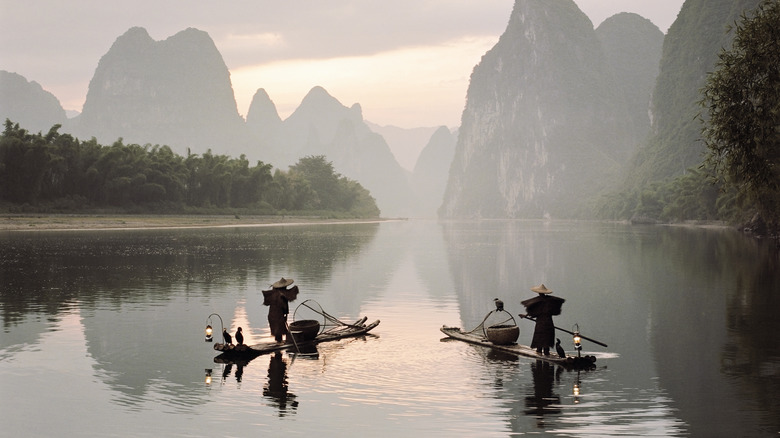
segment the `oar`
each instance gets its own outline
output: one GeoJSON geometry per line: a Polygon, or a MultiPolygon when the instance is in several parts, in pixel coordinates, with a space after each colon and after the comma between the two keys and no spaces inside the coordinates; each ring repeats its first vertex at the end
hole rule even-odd
{"type": "MultiPolygon", "coordinates": [[[[595,343],[604,347],[609,347],[605,344],[601,342],[591,338],[585,336],[581,334],[577,334],[583,339],[585,339],[595,343]]],[[[518,315],[522,318],[528,319],[535,322],[537,320],[525,314],[520,314],[518,315]]],[[[570,334],[574,336],[574,333],[568,330],[560,328],[556,326],[554,326],[554,328],[570,334]]]]}
{"type": "Polygon", "coordinates": [[[296,347],[296,351],[293,355],[293,357],[291,361],[290,366],[294,363],[296,356],[300,351],[300,350],[295,339],[295,336],[290,329],[289,324],[288,325],[286,318],[286,314],[285,316],[285,325],[287,329],[287,332],[290,337],[292,337],[293,343],[296,347]]]}

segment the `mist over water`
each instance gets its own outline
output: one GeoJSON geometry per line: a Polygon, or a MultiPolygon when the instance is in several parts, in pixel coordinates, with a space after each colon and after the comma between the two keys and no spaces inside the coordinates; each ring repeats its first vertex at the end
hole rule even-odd
{"type": "MultiPolygon", "coordinates": [[[[780,389],[776,310],[780,280],[777,250],[732,231],[572,222],[510,221],[401,221],[376,224],[161,230],[0,233],[0,322],[0,391],[14,396],[0,399],[5,434],[31,436],[245,436],[266,433],[296,436],[504,436],[531,433],[553,436],[688,436],[764,436],[780,430],[776,392],[780,389]],[[555,325],[568,330],[576,323],[584,334],[609,344],[608,349],[585,342],[585,352],[598,356],[596,370],[578,373],[443,338],[441,325],[474,328],[493,307],[493,298],[500,297],[513,315],[523,312],[521,301],[534,295],[529,288],[542,282],[566,301],[555,325]],[[216,363],[212,345],[202,341],[209,314],[218,313],[232,334],[241,325],[248,344],[270,340],[261,291],[283,276],[294,278],[302,293],[290,310],[305,299],[315,300],[327,312],[348,322],[365,316],[382,323],[367,336],[321,344],[307,354],[263,355],[243,366],[216,363]]],[[[530,343],[533,324],[518,319],[521,343],[530,343]]],[[[573,351],[570,335],[557,332],[566,350],[573,351]]]]}

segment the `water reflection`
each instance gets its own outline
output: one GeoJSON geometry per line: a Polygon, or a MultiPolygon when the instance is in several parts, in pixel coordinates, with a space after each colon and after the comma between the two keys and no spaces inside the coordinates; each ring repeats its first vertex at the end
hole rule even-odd
{"type": "MultiPolygon", "coordinates": [[[[556,366],[544,361],[535,361],[531,363],[531,372],[533,380],[532,390],[525,398],[525,414],[533,416],[536,420],[537,428],[544,429],[545,425],[545,416],[560,414],[562,411],[560,407],[561,399],[553,390],[553,386],[556,380],[556,366]]],[[[562,368],[558,367],[559,373],[562,372],[562,368]]]]}
{"type": "Polygon", "coordinates": [[[778,400],[776,394],[780,387],[780,343],[773,335],[780,327],[776,313],[780,305],[778,294],[768,292],[780,290],[777,250],[764,242],[752,240],[733,232],[708,232],[696,229],[671,229],[661,234],[659,241],[643,245],[642,254],[654,268],[634,269],[633,277],[647,282],[647,289],[653,298],[652,342],[661,384],[668,390],[683,418],[689,423],[691,433],[698,436],[747,436],[746,431],[761,429],[775,432],[780,430],[780,401],[765,403],[761,410],[746,409],[746,402],[753,400],[778,400]],[[731,419],[722,425],[707,420],[714,417],[731,419]]]}
{"type": "MultiPolygon", "coordinates": [[[[631,372],[610,376],[628,387],[643,387],[658,374],[661,387],[660,399],[671,396],[665,411],[677,410],[690,433],[699,436],[745,436],[756,430],[780,431],[780,403],[775,395],[780,389],[780,343],[774,334],[780,332],[780,321],[775,314],[780,305],[780,295],[768,292],[780,290],[777,249],[729,230],[707,230],[691,228],[628,227],[616,224],[600,224],[510,221],[484,221],[443,223],[441,227],[461,311],[462,327],[474,326],[490,308],[492,297],[500,296],[509,310],[516,314],[529,287],[544,282],[568,302],[555,324],[565,328],[577,324],[590,335],[605,341],[621,356],[609,365],[630,367],[631,372]],[[748,400],[766,400],[758,410],[744,409],[748,400]],[[726,425],[711,421],[712,417],[732,419],[726,425]]],[[[521,323],[521,343],[530,344],[533,325],[521,323]]],[[[674,420],[663,427],[672,435],[680,426],[674,420]]],[[[548,405],[538,403],[532,406],[543,411],[548,405]]],[[[586,342],[585,348],[602,349],[586,342]]]]}
{"type": "Polygon", "coordinates": [[[269,399],[278,410],[278,416],[283,417],[289,414],[294,414],[298,406],[298,402],[295,394],[289,392],[287,376],[287,365],[281,352],[277,352],[270,357],[268,372],[268,380],[263,389],[263,396],[269,399]]]}
{"type": "Polygon", "coordinates": [[[357,224],[347,233],[334,232],[334,226],[205,229],[201,230],[172,230],[6,233],[0,246],[0,295],[2,323],[7,328],[25,314],[38,311],[55,315],[69,302],[94,303],[98,300],[118,304],[133,300],[145,302],[164,300],[180,290],[202,289],[207,293],[224,293],[223,285],[227,282],[245,285],[254,278],[274,279],[276,267],[282,262],[287,272],[293,273],[307,285],[312,278],[319,284],[328,280],[337,266],[359,254],[375,237],[378,224],[357,224]],[[157,293],[149,294],[150,288],[157,293]]]}
{"type": "MultiPolygon", "coordinates": [[[[0,234],[0,380],[3,394],[18,394],[0,399],[0,410],[13,419],[6,432],[25,436],[36,409],[46,409],[53,418],[30,435],[78,435],[86,421],[94,436],[109,435],[120,429],[136,435],[248,436],[259,426],[303,436],[317,433],[343,436],[371,431],[380,436],[502,436],[522,434],[562,435],[761,436],[780,431],[780,337],[779,300],[780,270],[776,248],[727,231],[597,224],[518,221],[436,222],[411,221],[381,224],[288,228],[0,234]],[[336,317],[382,319],[377,336],[324,346],[306,356],[264,355],[252,362],[214,365],[215,352],[203,340],[204,316],[218,311],[231,334],[240,325],[251,344],[270,337],[260,291],[281,276],[293,275],[304,297],[314,299],[336,317]],[[610,345],[608,349],[584,342],[583,354],[597,355],[597,370],[580,373],[547,367],[525,358],[508,357],[458,342],[439,342],[442,324],[472,328],[494,307],[493,297],[502,297],[506,309],[517,316],[531,286],[543,283],[568,301],[555,324],[566,329],[578,323],[583,332],[610,345]],[[204,369],[212,369],[215,384],[203,385],[204,369]],[[236,415],[252,415],[253,422],[235,421],[236,415]]],[[[534,324],[519,320],[521,343],[531,342],[534,324]]]]}

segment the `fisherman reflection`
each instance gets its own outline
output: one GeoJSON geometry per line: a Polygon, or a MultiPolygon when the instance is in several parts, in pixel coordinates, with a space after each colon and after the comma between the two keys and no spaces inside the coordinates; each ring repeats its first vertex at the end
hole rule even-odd
{"type": "Polygon", "coordinates": [[[526,414],[535,416],[537,420],[537,425],[541,428],[545,426],[544,415],[557,414],[561,413],[560,404],[560,396],[553,393],[553,386],[556,379],[555,366],[545,361],[538,360],[530,365],[533,378],[533,394],[525,398],[526,404],[526,414]]]}
{"type": "Polygon", "coordinates": [[[294,412],[298,405],[295,395],[288,392],[288,385],[286,371],[287,365],[281,352],[277,352],[270,358],[268,372],[268,381],[263,390],[263,395],[271,400],[279,409],[279,416],[282,417],[288,413],[288,402],[292,412],[294,412]]]}

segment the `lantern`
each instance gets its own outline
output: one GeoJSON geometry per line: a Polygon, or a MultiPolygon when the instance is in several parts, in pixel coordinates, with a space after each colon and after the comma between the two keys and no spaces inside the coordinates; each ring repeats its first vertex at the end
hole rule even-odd
{"type": "Polygon", "coordinates": [[[216,316],[220,321],[221,327],[223,327],[223,332],[224,330],[224,324],[223,324],[221,316],[215,313],[211,313],[207,318],[207,323],[205,331],[206,333],[205,342],[213,342],[213,329],[211,324],[212,320],[212,316],[216,316]]]}
{"type": "Polygon", "coordinates": [[[579,328],[577,324],[575,324],[572,330],[573,334],[573,340],[574,346],[577,352],[578,357],[582,356],[581,355],[581,347],[582,349],[581,341],[581,337],[579,333],[579,328]]]}

